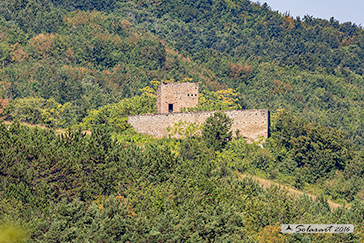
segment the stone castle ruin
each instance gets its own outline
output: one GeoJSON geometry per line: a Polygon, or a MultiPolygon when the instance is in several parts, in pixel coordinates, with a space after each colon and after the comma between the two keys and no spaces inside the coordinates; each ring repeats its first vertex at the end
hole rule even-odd
{"type": "MultiPolygon", "coordinates": [[[[214,111],[181,112],[181,108],[190,108],[198,106],[198,83],[186,82],[184,83],[161,83],[157,90],[157,104],[158,114],[150,114],[129,116],[128,121],[134,128],[137,132],[151,135],[159,138],[165,136],[169,135],[167,128],[172,126],[179,121],[191,122],[199,124],[204,124],[202,123],[216,111],[214,111]]],[[[239,130],[241,135],[251,140],[256,140],[261,137],[268,138],[269,136],[270,115],[268,110],[231,110],[227,111],[221,111],[233,119],[232,128],[233,131],[239,130]]]]}
{"type": "Polygon", "coordinates": [[[198,106],[198,83],[186,82],[184,83],[162,83],[158,86],[157,93],[157,109],[159,114],[165,113],[180,112],[182,108],[190,108],[198,106]]]}

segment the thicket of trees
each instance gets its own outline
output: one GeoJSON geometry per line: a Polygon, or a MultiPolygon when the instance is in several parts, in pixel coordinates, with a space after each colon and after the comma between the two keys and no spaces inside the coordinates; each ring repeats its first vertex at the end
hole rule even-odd
{"type": "MultiPolygon", "coordinates": [[[[202,136],[197,135],[181,140],[169,138],[150,141],[139,145],[123,143],[112,139],[111,129],[104,125],[97,125],[90,136],[78,130],[59,135],[48,129],[30,128],[13,122],[10,126],[0,123],[0,177],[0,228],[14,227],[23,233],[25,238],[31,241],[53,242],[76,241],[206,241],[254,242],[268,238],[292,241],[303,240],[310,242],[336,242],[340,240],[359,242],[362,235],[364,205],[359,191],[363,192],[361,174],[354,168],[363,167],[363,159],[352,150],[353,157],[340,157],[341,163],[334,155],[345,154],[348,149],[346,140],[336,131],[319,135],[311,130],[325,128],[304,123],[302,134],[292,135],[288,141],[281,135],[296,130],[288,126],[287,119],[292,119],[287,112],[280,112],[274,120],[275,135],[262,146],[248,143],[244,138],[231,138],[227,129],[231,122],[220,112],[208,119],[202,129],[202,136]],[[348,198],[333,188],[325,194],[332,197],[338,195],[350,202],[350,208],[331,209],[323,195],[313,201],[307,196],[300,197],[275,186],[263,189],[251,179],[241,179],[238,172],[257,171],[277,176],[289,176],[299,183],[311,182],[307,175],[316,173],[322,162],[333,171],[325,174],[320,181],[329,183],[337,178],[338,173],[345,175],[340,182],[351,185],[350,173],[358,173],[355,188],[347,188],[348,198]],[[355,223],[356,233],[345,235],[317,235],[301,236],[280,234],[280,223],[355,223]],[[297,148],[293,154],[287,149],[305,138],[315,150],[307,152],[305,147],[297,148]],[[295,161],[298,154],[312,156],[311,167],[295,161]],[[324,159],[329,153],[333,154],[332,161],[324,159]],[[311,169],[315,170],[308,173],[301,170],[311,169]]],[[[295,120],[295,126],[301,126],[301,121],[295,120]]]]}
{"type": "Polygon", "coordinates": [[[0,241],[14,234],[33,242],[96,241],[204,241],[263,242],[268,240],[316,242],[361,241],[363,236],[364,158],[362,150],[364,142],[364,68],[364,28],[351,23],[340,23],[334,19],[322,20],[309,16],[299,19],[272,11],[268,5],[238,0],[190,1],[104,0],[100,1],[0,0],[0,115],[6,119],[70,130],[57,136],[53,130],[30,129],[16,122],[10,125],[0,123],[0,241]],[[179,134],[183,140],[168,138],[159,140],[135,133],[127,123],[127,115],[155,112],[155,89],[160,81],[179,81],[200,82],[199,106],[190,110],[269,109],[272,114],[271,138],[250,145],[242,137],[233,138],[229,132],[229,119],[218,113],[200,127],[193,124],[177,124],[171,128],[171,134],[179,134]],[[356,233],[342,236],[324,235],[283,235],[279,233],[280,223],[355,223],[356,233]],[[279,188],[262,189],[253,181],[239,178],[240,173],[255,174],[321,195],[314,202],[306,197],[297,197],[279,188]],[[330,209],[325,198],[351,204],[349,208],[330,209]],[[91,135],[85,135],[84,129],[92,130],[91,135]]]}
{"type": "Polygon", "coordinates": [[[0,81],[0,99],[42,98],[46,100],[51,99],[62,105],[70,102],[71,124],[76,125],[92,110],[143,93],[139,90],[145,88],[151,80],[183,80],[190,77],[195,82],[199,82],[204,93],[231,88],[239,92],[235,104],[243,108],[264,108],[274,111],[283,107],[320,124],[345,130],[359,148],[364,143],[363,118],[363,44],[363,29],[351,23],[339,23],[334,18],[328,21],[306,16],[302,19],[296,19],[270,10],[269,6],[247,1],[100,1],[2,1],[0,9],[0,60],[1,64],[0,81]]]}

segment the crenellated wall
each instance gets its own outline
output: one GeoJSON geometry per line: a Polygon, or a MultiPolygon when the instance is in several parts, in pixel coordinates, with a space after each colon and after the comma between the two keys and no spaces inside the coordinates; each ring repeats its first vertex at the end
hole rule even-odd
{"type": "MultiPolygon", "coordinates": [[[[201,124],[216,111],[201,111],[199,112],[191,112],[159,114],[153,114],[129,116],[128,122],[134,127],[137,132],[151,135],[157,137],[162,137],[169,134],[167,131],[167,127],[171,127],[175,123],[181,120],[201,124]]],[[[233,119],[232,130],[235,131],[239,129],[241,135],[248,138],[248,139],[255,140],[261,137],[267,138],[269,135],[269,131],[270,119],[268,110],[234,110],[230,111],[221,111],[233,119]]]]}

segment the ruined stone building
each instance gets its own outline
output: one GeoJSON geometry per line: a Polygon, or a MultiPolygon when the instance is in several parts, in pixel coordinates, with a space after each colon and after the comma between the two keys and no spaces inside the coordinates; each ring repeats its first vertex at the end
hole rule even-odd
{"type": "MultiPolygon", "coordinates": [[[[157,104],[158,114],[152,114],[129,116],[128,122],[132,125],[137,132],[152,135],[156,137],[168,136],[167,128],[172,126],[180,120],[200,124],[204,123],[207,118],[212,115],[215,111],[181,112],[181,108],[187,108],[196,107],[198,104],[198,83],[186,82],[184,83],[161,83],[157,90],[157,104]]],[[[221,111],[223,112],[233,119],[232,129],[233,131],[240,130],[240,134],[248,139],[255,140],[261,137],[267,138],[269,135],[270,115],[268,110],[230,110],[228,111],[221,111]]]]}
{"type": "Polygon", "coordinates": [[[157,107],[158,113],[180,112],[182,108],[190,108],[198,106],[198,83],[187,82],[183,83],[164,83],[162,82],[159,86],[157,90],[157,107]]]}

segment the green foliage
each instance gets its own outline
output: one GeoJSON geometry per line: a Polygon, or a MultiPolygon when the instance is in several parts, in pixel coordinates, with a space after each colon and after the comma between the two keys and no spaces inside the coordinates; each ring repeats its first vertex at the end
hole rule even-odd
{"type": "MultiPolygon", "coordinates": [[[[242,138],[230,140],[220,152],[216,153],[213,147],[209,148],[201,137],[195,136],[179,141],[167,138],[160,140],[152,140],[139,146],[131,142],[126,144],[113,141],[108,126],[96,126],[91,135],[87,136],[80,131],[70,131],[59,136],[48,130],[30,129],[15,123],[7,127],[3,122],[0,126],[0,158],[2,162],[0,169],[1,182],[0,189],[0,218],[7,222],[15,221],[28,231],[32,240],[45,242],[66,241],[180,241],[210,241],[254,242],[261,231],[270,225],[287,222],[326,223],[345,222],[349,219],[360,224],[360,205],[354,200],[351,209],[338,213],[331,210],[324,197],[319,197],[315,202],[306,197],[297,198],[284,190],[274,187],[263,189],[251,179],[240,179],[235,176],[235,170],[254,172],[255,167],[262,171],[270,171],[273,163],[280,162],[271,146],[277,146],[270,141],[262,146],[255,144],[249,144],[242,138]]],[[[355,168],[361,164],[360,156],[341,171],[345,176],[362,175],[355,168]]],[[[335,238],[315,240],[319,242],[335,242],[335,238]]],[[[356,232],[351,239],[359,239],[361,232],[356,232]]],[[[335,188],[330,191],[334,196],[335,188]]]]}
{"type": "Polygon", "coordinates": [[[282,161],[292,160],[296,168],[297,178],[300,178],[297,186],[302,186],[301,183],[307,182],[312,183],[316,182],[319,178],[330,177],[337,170],[344,170],[346,165],[352,158],[352,144],[344,136],[341,131],[310,123],[304,120],[296,118],[289,111],[281,110],[272,117],[272,139],[275,141],[277,150],[282,150],[287,151],[280,156],[286,157],[282,161]]]}
{"type": "Polygon", "coordinates": [[[209,148],[211,148],[217,151],[221,151],[227,144],[231,140],[232,136],[232,132],[230,131],[232,124],[232,120],[225,113],[219,112],[215,112],[213,115],[206,119],[205,123],[203,125],[202,138],[209,148]]]}
{"type": "Polygon", "coordinates": [[[23,229],[16,226],[8,226],[4,225],[0,227],[0,242],[12,243],[21,242],[26,242],[27,238],[27,234],[23,229]]]}
{"type": "Polygon", "coordinates": [[[56,128],[60,127],[64,127],[66,124],[70,124],[70,113],[71,103],[68,102],[62,105],[57,103],[54,99],[48,99],[44,107],[43,111],[41,115],[43,123],[51,127],[56,127],[56,128]]]}
{"type": "Polygon", "coordinates": [[[188,137],[182,141],[180,147],[180,155],[184,160],[197,161],[209,161],[215,158],[214,152],[212,148],[208,148],[205,142],[200,139],[202,138],[188,137]]]}
{"type": "Polygon", "coordinates": [[[198,135],[201,131],[201,125],[196,124],[196,123],[185,121],[180,120],[179,122],[175,123],[174,123],[172,127],[168,127],[167,130],[170,134],[170,136],[175,136],[179,138],[184,139],[198,135]]]}
{"type": "Polygon", "coordinates": [[[155,98],[146,94],[145,94],[131,98],[127,98],[122,100],[118,103],[114,104],[110,104],[102,107],[97,110],[91,110],[88,115],[88,116],[83,119],[80,125],[85,129],[89,129],[93,127],[101,124],[105,124],[113,128],[115,131],[120,132],[124,131],[131,126],[127,121],[129,115],[133,115],[151,113],[155,113],[156,111],[155,98]]]}
{"type": "Polygon", "coordinates": [[[68,203],[65,201],[60,202],[52,213],[52,218],[45,219],[41,224],[45,228],[41,228],[42,232],[38,238],[44,242],[63,241],[106,241],[110,242],[129,241],[163,241],[167,240],[180,241],[199,241],[206,242],[226,240],[235,241],[246,238],[242,216],[236,213],[233,209],[229,209],[222,204],[205,208],[183,207],[177,215],[174,211],[169,211],[152,219],[141,216],[135,215],[128,206],[128,202],[121,197],[111,196],[103,199],[101,208],[94,203],[88,206],[77,200],[68,203]]]}
{"type": "Polygon", "coordinates": [[[8,44],[4,43],[0,43],[0,61],[2,64],[3,65],[8,61],[10,52],[10,48],[8,44]]]}
{"type": "Polygon", "coordinates": [[[0,73],[1,98],[16,98],[39,97],[45,99],[53,99],[60,104],[70,103],[71,119],[61,126],[76,125],[92,110],[139,94],[151,80],[184,80],[188,78],[200,83],[203,94],[200,98],[200,106],[194,110],[222,110],[246,108],[253,109],[262,108],[274,111],[283,106],[295,111],[302,111],[299,115],[322,125],[340,128],[347,132],[358,148],[364,143],[363,116],[363,72],[361,62],[363,29],[351,23],[340,24],[334,19],[327,21],[307,16],[301,20],[272,11],[267,5],[243,1],[201,1],[194,3],[186,1],[169,1],[136,1],[66,2],[54,1],[41,2],[31,1],[19,3],[15,1],[4,1],[0,8],[2,18],[0,22],[2,58],[2,69],[0,73]]]}
{"type": "Polygon", "coordinates": [[[27,98],[25,99],[21,99],[11,102],[10,106],[7,107],[4,112],[7,116],[8,119],[19,119],[19,121],[22,121],[27,122],[32,124],[39,123],[43,120],[42,119],[41,116],[43,111],[42,109],[46,100],[39,98],[27,98]]]}
{"type": "Polygon", "coordinates": [[[59,104],[53,99],[45,100],[41,98],[25,98],[13,100],[9,106],[3,112],[8,120],[18,120],[22,122],[26,122],[32,124],[44,124],[50,127],[58,128],[63,127],[70,124],[71,117],[70,111],[71,103],[66,103],[63,105],[59,104]]]}
{"type": "Polygon", "coordinates": [[[189,111],[214,111],[233,110],[237,110],[241,109],[241,107],[238,103],[238,98],[236,97],[240,94],[231,89],[226,89],[228,90],[220,90],[215,92],[211,91],[204,91],[199,94],[199,103],[197,107],[186,109],[189,111]]]}
{"type": "Polygon", "coordinates": [[[135,145],[143,145],[149,143],[155,142],[157,139],[149,135],[137,133],[134,129],[130,128],[121,133],[114,134],[114,139],[124,144],[135,145]]]}
{"type": "Polygon", "coordinates": [[[116,241],[147,242],[183,241],[194,242],[256,242],[263,239],[278,239],[276,225],[283,223],[355,223],[356,233],[348,235],[288,235],[285,240],[291,242],[358,242],[363,240],[363,156],[359,151],[364,143],[363,80],[363,29],[351,23],[340,23],[333,18],[329,21],[306,16],[301,20],[272,11],[267,4],[230,0],[200,1],[113,1],[28,1],[0,0],[0,98],[11,101],[4,114],[10,119],[41,124],[57,128],[75,125],[93,129],[90,137],[77,129],[58,135],[49,130],[33,129],[14,123],[10,125],[0,124],[0,216],[1,238],[24,231],[35,242],[112,242],[116,241]],[[171,129],[187,137],[184,141],[166,138],[159,140],[137,134],[127,127],[126,116],[155,112],[155,87],[159,80],[192,80],[200,83],[199,107],[190,110],[269,109],[272,113],[279,111],[272,118],[271,138],[250,145],[243,139],[231,139],[228,119],[213,117],[206,123],[200,138],[193,124],[178,124],[171,129]],[[253,180],[237,178],[236,171],[263,175],[270,179],[281,180],[304,189],[310,188],[325,194],[312,201],[306,195],[298,198],[278,187],[261,188],[253,180]],[[330,209],[325,197],[351,203],[349,208],[330,209]],[[296,114],[279,110],[282,106],[296,114]],[[154,80],[153,87],[149,87],[150,80],[154,80]]]}
{"type": "Polygon", "coordinates": [[[230,141],[225,148],[221,153],[218,153],[217,158],[220,162],[221,163],[225,164],[228,168],[231,168],[240,172],[244,172],[251,168],[251,163],[247,156],[249,153],[249,147],[251,147],[252,146],[246,143],[248,142],[244,139],[235,139],[231,141],[230,141]]]}

